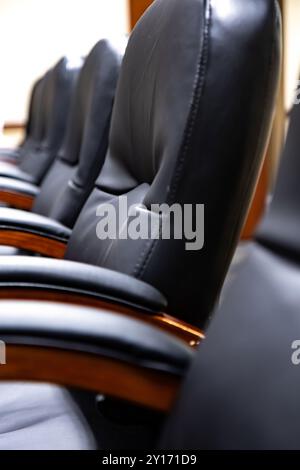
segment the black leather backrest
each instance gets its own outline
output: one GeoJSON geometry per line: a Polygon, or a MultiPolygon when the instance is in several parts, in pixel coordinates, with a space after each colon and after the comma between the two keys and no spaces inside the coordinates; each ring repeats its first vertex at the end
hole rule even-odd
{"type": "Polygon", "coordinates": [[[107,151],[109,126],[113,102],[122,56],[122,50],[118,51],[112,43],[106,40],[101,40],[94,47],[86,59],[79,75],[72,99],[70,112],[65,139],[57,158],[44,179],[41,187],[41,191],[35,202],[33,210],[38,213],[49,216],[71,227],[74,223],[84,203],[90,192],[102,166],[107,151]]]}
{"type": "Polygon", "coordinates": [[[39,106],[41,101],[41,94],[42,84],[43,78],[39,78],[33,85],[30,95],[29,107],[26,125],[26,135],[23,143],[21,146],[22,148],[28,146],[33,146],[35,141],[37,145],[43,136],[38,133],[39,128],[38,115],[39,106]],[[36,138],[34,137],[36,133],[36,138]]]}
{"type": "Polygon", "coordinates": [[[26,153],[37,150],[41,146],[44,135],[44,126],[43,121],[39,119],[40,117],[40,109],[42,101],[42,94],[44,87],[44,76],[34,83],[31,93],[30,98],[28,115],[26,127],[26,134],[22,143],[20,144],[19,149],[20,160],[25,157],[26,153]]]}
{"type": "Polygon", "coordinates": [[[292,111],[291,115],[289,128],[280,166],[277,181],[273,198],[268,211],[259,228],[256,237],[259,242],[294,259],[300,260],[300,187],[299,183],[300,175],[300,105],[295,105],[292,111]]]}
{"type": "Polygon", "coordinates": [[[49,75],[48,71],[37,84],[34,88],[32,100],[32,110],[31,112],[32,116],[30,119],[30,137],[33,143],[32,149],[37,150],[42,146],[43,141],[46,137],[46,124],[47,118],[45,110],[46,106],[46,93],[47,89],[46,85],[49,75]]]}
{"type": "Polygon", "coordinates": [[[68,258],[100,265],[132,275],[157,287],[168,299],[170,313],[202,326],[210,313],[217,298],[240,233],[269,133],[280,64],[280,17],[277,2],[267,0],[156,0],[138,24],[131,36],[123,64],[113,112],[109,153],[97,183],[75,226],[67,253],[68,258]],[[117,205],[120,195],[128,195],[129,204],[146,204],[146,210],[141,211],[141,217],[148,217],[153,203],[205,204],[205,245],[201,251],[186,251],[186,240],[99,240],[96,236],[96,209],[100,203],[109,201],[117,205]]]}
{"type": "Polygon", "coordinates": [[[40,148],[33,152],[28,152],[22,160],[20,168],[31,175],[36,183],[40,183],[50,166],[62,144],[66,128],[69,113],[71,97],[78,72],[78,67],[72,68],[68,62],[67,58],[63,58],[47,73],[43,81],[44,89],[42,95],[42,100],[39,119],[43,128],[43,140],[40,148]]]}

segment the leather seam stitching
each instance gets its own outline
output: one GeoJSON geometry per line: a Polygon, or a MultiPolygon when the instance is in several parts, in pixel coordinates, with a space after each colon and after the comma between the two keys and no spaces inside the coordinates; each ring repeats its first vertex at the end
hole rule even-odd
{"type": "MultiPolygon", "coordinates": [[[[176,190],[181,179],[184,164],[189,148],[190,141],[194,128],[198,111],[206,75],[208,59],[209,29],[211,22],[211,0],[208,0],[205,13],[203,40],[203,44],[200,50],[196,75],[194,81],[194,89],[190,112],[188,118],[188,122],[184,134],[181,154],[178,160],[178,166],[172,181],[171,186],[173,186],[167,199],[170,204],[172,202],[172,194],[174,199],[176,190]]],[[[150,240],[143,251],[134,269],[134,276],[141,278],[145,271],[152,255],[157,244],[158,240],[150,240]],[[148,252],[145,258],[144,257],[148,248],[148,252]],[[140,260],[144,258],[142,262],[140,260]]]]}
{"type": "Polygon", "coordinates": [[[184,133],[183,140],[177,167],[170,186],[170,191],[168,197],[169,205],[174,201],[175,194],[181,179],[183,168],[190,145],[190,143],[196,121],[206,76],[208,59],[209,33],[209,29],[211,22],[211,0],[208,0],[207,7],[205,14],[205,19],[203,39],[203,45],[200,52],[200,56],[194,83],[194,91],[187,126],[184,133]]]}

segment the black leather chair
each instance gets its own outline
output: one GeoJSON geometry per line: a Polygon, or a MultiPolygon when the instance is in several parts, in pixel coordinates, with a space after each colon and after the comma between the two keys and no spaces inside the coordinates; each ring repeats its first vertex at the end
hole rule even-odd
{"type": "Polygon", "coordinates": [[[199,447],[213,449],[296,450],[300,450],[300,412],[299,403],[300,381],[299,359],[300,337],[300,194],[299,185],[300,169],[299,146],[300,107],[296,105],[292,111],[289,130],[280,168],[278,180],[270,207],[258,230],[254,241],[241,248],[239,259],[230,272],[222,302],[208,331],[206,340],[199,350],[198,356],[190,372],[182,393],[177,409],[166,430],[164,445],[168,447],[170,435],[173,435],[175,445],[181,448],[199,447]],[[183,432],[174,432],[174,421],[183,432]]]}
{"type": "MultiPolygon", "coordinates": [[[[266,50],[257,45],[260,39],[258,32],[252,36],[251,51],[248,40],[241,43],[241,53],[232,46],[237,42],[233,31],[224,37],[222,44],[212,36],[211,50],[202,49],[205,34],[203,12],[205,2],[193,1],[189,7],[184,2],[180,8],[176,1],[172,8],[169,1],[157,1],[135,30],[130,42],[122,69],[113,112],[108,155],[96,184],[76,223],[67,248],[66,259],[100,266],[107,269],[124,273],[158,288],[168,298],[168,311],[174,315],[202,327],[215,303],[239,235],[263,153],[266,139],[258,139],[256,125],[265,138],[268,134],[274,94],[265,95],[266,84],[275,90],[277,82],[277,57],[273,49],[266,50]],[[117,205],[120,195],[127,195],[130,204],[146,204],[145,217],[152,203],[204,203],[206,207],[205,220],[205,247],[195,252],[185,250],[186,240],[147,240],[135,241],[118,239],[112,242],[99,240],[96,235],[96,207],[108,200],[117,205]],[[196,13],[189,32],[184,31],[193,46],[187,55],[185,44],[180,46],[180,38],[169,38],[169,30],[173,31],[168,11],[178,19],[181,8],[192,16],[194,8],[196,13]],[[156,35],[167,44],[158,49],[149,64],[147,56],[153,45],[153,36],[143,37],[153,23],[156,27],[156,35]],[[206,77],[208,73],[222,74],[223,57],[226,57],[227,80],[217,86],[206,77]],[[222,112],[216,112],[212,105],[213,100],[227,102],[222,112]],[[164,21],[156,26],[157,10],[161,10],[164,21]],[[254,60],[260,64],[260,74],[257,78],[254,60]],[[177,61],[168,52],[177,49],[177,61]],[[192,25],[199,30],[200,37],[195,37],[192,25]],[[267,103],[261,115],[261,100],[267,103]],[[276,71],[269,77],[270,66],[276,71]],[[150,78],[144,81],[145,69],[150,78]],[[199,73],[199,65],[207,81],[199,73]],[[169,76],[176,76],[177,80],[170,80],[169,76]],[[230,68],[230,59],[235,66],[230,68]],[[226,146],[222,140],[226,136],[226,146]]],[[[67,286],[69,283],[67,269],[76,270],[79,284],[87,281],[86,264],[56,263],[51,270],[48,261],[36,260],[37,279],[41,279],[41,271],[57,282],[56,274],[64,269],[67,286]],[[81,279],[81,266],[85,273],[81,279]]],[[[210,26],[212,33],[224,19],[230,22],[232,17],[225,14],[217,2],[215,23],[210,26]]],[[[18,260],[17,272],[26,278],[26,260],[18,260]]],[[[238,7],[233,5],[232,26],[237,27],[234,21],[241,13],[238,7]]],[[[92,277],[100,277],[103,270],[90,267],[92,277]]],[[[269,30],[261,29],[260,35],[269,34],[269,30]]],[[[29,260],[30,269],[33,273],[33,261],[29,260]]],[[[263,1],[258,13],[266,7],[263,1]]],[[[243,35],[238,27],[236,35],[243,35]]]]}
{"type": "Polygon", "coordinates": [[[73,67],[67,58],[63,58],[49,71],[46,74],[42,82],[44,89],[42,92],[42,101],[40,105],[40,112],[38,117],[39,123],[42,127],[41,134],[43,136],[42,143],[32,150],[25,153],[19,164],[15,166],[5,162],[0,162],[0,176],[12,178],[36,184],[40,184],[42,180],[52,163],[62,143],[65,134],[67,118],[69,113],[70,103],[72,93],[79,70],[78,66],[73,67]]]}
{"type": "Polygon", "coordinates": [[[18,148],[0,148],[0,161],[6,161],[10,163],[15,164],[22,159],[23,156],[28,152],[36,150],[42,142],[43,136],[43,123],[39,120],[40,111],[40,107],[42,100],[43,77],[35,82],[31,92],[28,116],[27,118],[25,138],[18,148]]]}
{"type": "MultiPolygon", "coordinates": [[[[174,403],[180,381],[194,355],[193,346],[203,338],[199,330],[169,316],[171,315],[202,327],[212,312],[239,236],[268,137],[280,65],[280,17],[277,3],[269,0],[228,0],[156,0],[137,25],[130,39],[121,70],[112,119],[109,152],[95,188],[84,207],[72,233],[65,260],[19,257],[8,257],[0,259],[0,290],[1,302],[0,335],[6,343],[9,360],[0,370],[0,379],[39,380],[98,391],[161,412],[169,411],[174,403]],[[116,204],[120,195],[128,195],[131,204],[145,203],[145,215],[153,202],[205,204],[205,245],[201,251],[185,251],[185,240],[134,241],[118,239],[107,244],[96,238],[96,206],[107,200],[116,204]]],[[[29,407],[34,399],[36,413],[42,413],[47,442],[39,437],[41,446],[60,447],[65,436],[65,447],[93,446],[66,391],[56,388],[52,400],[40,389],[36,394],[31,386],[22,392],[23,402],[29,407]],[[49,421],[53,409],[57,410],[56,424],[49,421]],[[61,432],[57,440],[57,423],[61,432]]],[[[21,447],[31,447],[34,430],[32,408],[22,425],[21,447]]],[[[13,445],[14,433],[6,434],[2,433],[5,448],[13,445]]],[[[14,400],[5,409],[15,410],[14,400]]]]}
{"type": "MultiPolygon", "coordinates": [[[[108,135],[111,113],[123,51],[117,49],[115,45],[106,40],[101,40],[94,47],[87,57],[79,74],[71,102],[71,106],[66,133],[61,149],[44,179],[40,187],[26,182],[7,178],[0,178],[0,197],[8,202],[12,193],[18,202],[13,205],[26,209],[32,208],[33,213],[7,208],[0,208],[0,226],[4,229],[0,243],[14,245],[12,241],[17,232],[23,231],[23,239],[19,246],[49,256],[60,257],[64,254],[66,242],[71,234],[71,230],[80,211],[93,187],[97,175],[102,167],[107,150],[108,142],[108,135]],[[45,235],[47,243],[40,245],[38,240],[33,235],[45,235]]],[[[1,254],[11,254],[5,249],[1,254]]]]}

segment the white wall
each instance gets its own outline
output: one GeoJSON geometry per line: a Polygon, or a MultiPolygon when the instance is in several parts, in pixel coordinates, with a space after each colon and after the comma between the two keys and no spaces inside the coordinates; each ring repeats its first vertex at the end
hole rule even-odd
{"type": "Polygon", "coordinates": [[[109,37],[128,33],[128,23],[127,0],[0,0],[0,121],[20,122],[24,120],[26,116],[29,91],[33,81],[62,56],[66,54],[76,57],[86,54],[101,37],[109,37]]]}

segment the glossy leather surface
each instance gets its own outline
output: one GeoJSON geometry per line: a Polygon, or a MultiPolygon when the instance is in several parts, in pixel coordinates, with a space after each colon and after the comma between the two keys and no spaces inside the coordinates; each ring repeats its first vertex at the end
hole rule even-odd
{"type": "Polygon", "coordinates": [[[239,236],[268,137],[280,64],[280,20],[277,5],[274,1],[258,0],[247,2],[240,0],[156,0],[133,31],[124,59],[113,112],[108,156],[96,185],[75,226],[68,248],[67,258],[92,263],[129,274],[158,288],[167,297],[170,311],[174,315],[201,326],[205,323],[216,301],[239,236]],[[117,205],[119,195],[128,195],[132,204],[144,203],[149,212],[151,203],[205,204],[205,247],[198,252],[185,251],[186,240],[146,240],[140,242],[125,240],[104,241],[96,238],[96,209],[100,203],[109,201],[117,205]]]}
{"type": "Polygon", "coordinates": [[[177,405],[166,425],[161,442],[161,447],[165,449],[262,450],[299,449],[300,419],[299,401],[300,379],[299,367],[292,364],[292,343],[299,339],[300,325],[299,307],[300,303],[300,273],[299,264],[277,255],[257,244],[251,244],[243,261],[235,269],[231,280],[224,293],[221,305],[217,311],[207,332],[207,338],[200,347],[195,360],[181,391],[177,405]]]}
{"type": "Polygon", "coordinates": [[[128,276],[124,274],[96,267],[69,261],[52,259],[21,256],[18,257],[17,262],[15,257],[6,256],[0,258],[0,283],[2,288],[16,286],[29,287],[54,290],[93,296],[97,298],[131,306],[147,311],[159,312],[165,310],[167,304],[165,298],[153,287],[143,282],[128,276]]]}
{"type": "Polygon", "coordinates": [[[300,107],[296,104],[291,113],[288,133],[285,147],[283,153],[277,181],[272,201],[267,214],[259,228],[256,237],[258,241],[276,251],[280,251],[286,255],[299,261],[300,259],[300,219],[299,215],[300,201],[299,181],[300,169],[299,149],[300,145],[300,135],[299,131],[300,119],[300,107]]]}
{"type": "MultiPolygon", "coordinates": [[[[0,188],[37,196],[32,209],[35,213],[49,217],[45,218],[18,212],[1,212],[0,217],[0,225],[7,228],[18,229],[51,236],[71,233],[64,226],[72,227],[83,205],[91,190],[97,175],[102,167],[108,144],[108,132],[112,107],[122,56],[122,48],[118,49],[110,42],[106,40],[101,40],[94,47],[86,59],[78,77],[72,97],[69,117],[64,142],[55,160],[43,181],[39,191],[37,186],[10,178],[0,178],[0,188]]],[[[19,168],[6,164],[11,175],[23,179],[24,172],[19,168]]],[[[31,180],[29,173],[27,178],[31,180]]]]}
{"type": "Polygon", "coordinates": [[[3,156],[5,160],[11,159],[12,161],[19,160],[27,153],[35,150],[42,142],[44,135],[44,124],[42,119],[40,119],[40,107],[42,104],[43,82],[43,77],[42,79],[37,80],[32,89],[26,126],[26,135],[24,140],[17,149],[0,148],[0,161],[3,156]]]}
{"type": "MultiPolygon", "coordinates": [[[[27,182],[33,184],[35,184],[35,179],[31,174],[27,172],[22,170],[19,165],[12,165],[9,163],[5,161],[0,161],[0,176],[2,179],[7,178],[27,182]]],[[[32,155],[37,153],[38,151],[34,150],[27,154],[32,156],[32,155]]]]}
{"type": "Polygon", "coordinates": [[[0,331],[2,339],[8,344],[16,344],[44,346],[67,350],[84,352],[96,355],[100,355],[148,368],[162,371],[177,375],[181,375],[185,371],[193,357],[193,349],[171,335],[137,320],[127,318],[104,310],[100,313],[98,309],[80,307],[62,304],[24,301],[1,301],[0,331]]]}
{"type": "Polygon", "coordinates": [[[0,208],[0,230],[12,230],[30,233],[39,235],[65,242],[68,240],[71,234],[71,230],[62,224],[50,218],[29,212],[15,209],[5,208],[0,208]]]}
{"type": "Polygon", "coordinates": [[[22,195],[23,194],[35,197],[39,194],[40,190],[41,189],[37,186],[33,184],[20,180],[3,177],[0,177],[0,191],[11,191],[18,194],[22,195]]]}
{"type": "Polygon", "coordinates": [[[94,437],[81,411],[68,391],[57,386],[46,384],[39,384],[19,382],[14,382],[13,388],[9,382],[0,382],[0,399],[1,403],[0,416],[0,450],[7,450],[93,450],[97,449],[94,437]],[[12,429],[17,430],[12,433],[12,429]]]}
{"type": "Polygon", "coordinates": [[[34,205],[33,211],[53,218],[68,226],[72,227],[81,209],[93,186],[95,180],[102,166],[107,151],[108,141],[108,135],[111,113],[123,51],[107,40],[100,40],[94,47],[86,59],[79,75],[72,99],[69,119],[63,145],[58,154],[58,158],[54,161],[41,186],[41,192],[34,205]]]}
{"type": "Polygon", "coordinates": [[[33,149],[25,152],[17,169],[6,169],[4,163],[0,163],[0,175],[20,179],[31,182],[39,185],[52,163],[59,149],[62,144],[66,128],[66,123],[68,118],[72,91],[74,87],[78,73],[78,67],[72,68],[68,62],[67,58],[63,58],[46,74],[42,82],[43,87],[38,119],[41,126],[42,126],[41,133],[43,135],[42,142],[33,149]]]}
{"type": "MultiPolygon", "coordinates": [[[[209,2],[198,0],[157,0],[137,28],[131,39],[119,87],[112,127],[110,157],[92,197],[95,204],[130,191],[134,201],[177,201],[207,203],[208,209],[206,252],[187,260],[180,244],[170,243],[170,249],[161,243],[148,252],[139,246],[139,254],[115,242],[116,252],[128,265],[119,269],[132,272],[131,262],[137,263],[136,256],[150,258],[150,267],[141,259],[143,269],[134,274],[160,286],[170,300],[173,312],[196,323],[203,323],[214,304],[235,243],[258,167],[266,136],[278,71],[278,22],[272,1],[216,0],[209,2]],[[141,68],[132,66],[134,55],[141,68]],[[138,101],[140,106],[131,106],[138,101]]],[[[105,289],[101,286],[97,292],[113,291],[118,285],[115,276],[123,276],[108,270],[81,264],[34,259],[20,258],[17,276],[15,258],[7,261],[0,260],[0,274],[5,284],[17,285],[31,279],[34,286],[50,284],[64,286],[70,275],[70,286],[84,286],[83,281],[89,277],[96,285],[95,278],[103,276],[105,289]]],[[[188,386],[183,393],[184,406],[179,416],[175,411],[172,427],[173,436],[164,438],[159,445],[174,449],[179,441],[183,446],[201,448],[202,444],[196,436],[204,436],[206,445],[212,433],[211,421],[207,419],[204,426],[195,405],[202,406],[199,397],[207,394],[212,401],[220,390],[210,387],[210,377],[217,377],[212,369],[204,369],[207,387],[199,368],[187,381],[188,386]],[[185,428],[185,415],[193,411],[194,434],[185,428]]],[[[48,320],[53,321],[52,312],[46,312],[45,325],[38,303],[29,304],[28,321],[24,304],[17,308],[13,301],[0,323],[9,340],[14,333],[19,338],[30,334],[42,339],[49,329],[48,320]]],[[[69,255],[77,259],[97,257],[98,244],[93,244],[95,208],[92,203],[87,217],[78,224],[69,255]]],[[[63,341],[78,338],[90,346],[90,332],[75,330],[70,336],[62,314],[57,319],[63,341]]],[[[136,331],[126,346],[126,354],[131,340],[135,346],[139,332],[136,331]]],[[[130,284],[136,296],[135,278],[125,276],[130,284]]],[[[129,285],[121,280],[124,295],[130,292],[129,285]]],[[[217,336],[222,354],[222,341],[225,337],[223,332],[217,336]]],[[[211,416],[209,402],[203,417],[211,416]]],[[[88,326],[92,326],[94,339],[96,323],[88,321],[88,326]]],[[[213,366],[216,361],[215,349],[212,349],[213,366]]],[[[146,292],[139,290],[143,304],[146,292]]],[[[96,311],[95,322],[103,317],[96,311]]],[[[127,339],[131,328],[124,328],[127,339]]],[[[224,367],[223,355],[217,357],[224,367]]],[[[226,424],[233,418],[229,412],[226,424]]],[[[53,330],[50,326],[50,336],[53,341],[53,330]]],[[[220,409],[220,423],[223,416],[220,409]]]]}

